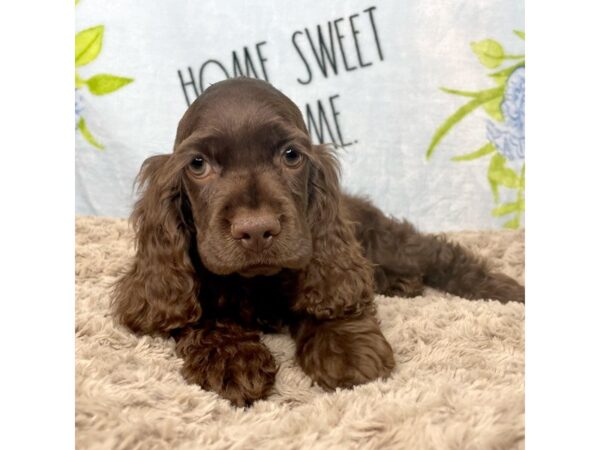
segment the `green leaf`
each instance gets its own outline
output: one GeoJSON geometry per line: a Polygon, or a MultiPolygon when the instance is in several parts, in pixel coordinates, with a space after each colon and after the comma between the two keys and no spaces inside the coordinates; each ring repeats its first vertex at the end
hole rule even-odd
{"type": "Polygon", "coordinates": [[[514,65],[493,73],[487,75],[497,80],[499,79],[503,79],[502,85],[504,83],[508,77],[512,74],[512,72],[518,68],[523,67],[524,67],[526,62],[522,61],[514,65]]]}
{"type": "Polygon", "coordinates": [[[86,82],[86,80],[82,79],[76,72],[75,74],[75,87],[78,88],[85,86],[86,82]]]}
{"type": "MultiPolygon", "coordinates": [[[[507,80],[508,80],[509,76],[510,75],[500,75],[496,76],[493,76],[493,80],[497,85],[497,86],[505,88],[507,80]]],[[[491,76],[493,75],[488,75],[491,76]]]]}
{"type": "Polygon", "coordinates": [[[81,117],[79,121],[77,126],[83,137],[93,146],[100,150],[104,150],[104,146],[97,141],[93,136],[87,127],[83,117],[81,117]]]}
{"type": "Polygon", "coordinates": [[[472,50],[478,58],[481,64],[488,68],[492,69],[498,67],[503,62],[505,55],[503,47],[496,41],[491,39],[487,39],[477,42],[470,43],[472,50]]]}
{"type": "Polygon", "coordinates": [[[499,96],[487,102],[482,105],[487,114],[494,119],[499,122],[503,122],[504,120],[503,114],[501,109],[501,105],[503,100],[503,96],[499,96]]]}
{"type": "Polygon", "coordinates": [[[525,164],[523,164],[520,175],[519,186],[520,189],[523,190],[525,189],[525,164]]]}
{"type": "Polygon", "coordinates": [[[441,90],[446,93],[462,96],[469,97],[476,97],[482,92],[466,91],[458,90],[441,87],[440,90],[441,90]]]}
{"type": "Polygon", "coordinates": [[[99,74],[92,77],[86,81],[86,83],[91,93],[95,95],[104,95],[115,91],[132,82],[134,79],[115,76],[107,74],[99,74]]]}
{"type": "Polygon", "coordinates": [[[510,229],[518,229],[520,225],[520,219],[519,214],[512,219],[508,221],[503,224],[503,228],[510,229]]]}
{"type": "Polygon", "coordinates": [[[490,159],[490,163],[488,169],[488,180],[494,198],[494,202],[497,203],[499,200],[499,185],[496,177],[491,174],[498,171],[498,167],[503,167],[504,163],[504,159],[498,152],[490,159]]]}
{"type": "Polygon", "coordinates": [[[521,67],[525,67],[525,60],[518,63],[496,72],[489,74],[488,76],[493,78],[496,83],[500,86],[505,86],[506,82],[514,70],[521,67]]]}
{"type": "Polygon", "coordinates": [[[517,202],[516,201],[518,211],[523,212],[525,211],[525,200],[522,195],[519,195],[517,202]]]}
{"type": "Polygon", "coordinates": [[[506,215],[515,212],[519,211],[519,204],[516,202],[512,203],[509,203],[503,204],[496,208],[491,212],[494,217],[498,217],[506,215]]]}
{"type": "Polygon", "coordinates": [[[491,159],[488,171],[488,179],[491,185],[493,181],[496,186],[501,185],[510,188],[518,188],[520,183],[520,178],[512,169],[505,167],[506,160],[500,153],[496,153],[491,159]]]}
{"type": "Polygon", "coordinates": [[[96,59],[101,50],[104,28],[103,24],[98,26],[83,30],[76,34],[75,39],[75,66],[78,67],[85,65],[96,59]]]}
{"type": "Polygon", "coordinates": [[[499,199],[499,193],[498,184],[494,181],[488,177],[488,179],[495,203],[498,203],[499,199]]]}
{"type": "Polygon", "coordinates": [[[517,30],[513,30],[514,33],[519,37],[524,40],[525,40],[525,33],[522,31],[517,30]]]}
{"type": "Polygon", "coordinates": [[[476,151],[471,153],[459,156],[456,156],[451,159],[454,161],[468,161],[476,159],[492,153],[496,151],[495,147],[489,142],[476,151]]]}
{"type": "Polygon", "coordinates": [[[502,96],[504,91],[504,87],[498,87],[479,92],[478,96],[461,107],[453,114],[437,129],[427,150],[426,154],[426,158],[429,159],[433,153],[434,150],[444,136],[459,122],[470,113],[485,103],[499,96],[502,96]]]}

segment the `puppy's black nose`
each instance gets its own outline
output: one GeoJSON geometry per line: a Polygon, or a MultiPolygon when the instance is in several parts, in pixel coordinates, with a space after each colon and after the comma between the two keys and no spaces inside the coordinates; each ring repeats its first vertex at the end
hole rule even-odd
{"type": "Polygon", "coordinates": [[[234,218],[231,223],[231,234],[234,239],[238,240],[243,247],[256,252],[262,252],[271,246],[275,237],[281,232],[281,225],[279,220],[275,214],[259,213],[239,215],[234,218]]]}

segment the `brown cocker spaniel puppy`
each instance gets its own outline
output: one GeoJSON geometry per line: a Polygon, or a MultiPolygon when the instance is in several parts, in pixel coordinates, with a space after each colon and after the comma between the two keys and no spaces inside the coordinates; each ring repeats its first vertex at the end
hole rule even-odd
{"type": "Polygon", "coordinates": [[[142,194],[132,215],[137,253],[132,265],[116,284],[113,306],[117,320],[136,333],[171,336],[176,340],[176,351],[184,360],[182,372],[186,380],[213,391],[241,407],[266,396],[274,383],[278,365],[260,338],[260,331],[276,331],[288,326],[297,346],[296,355],[300,367],[323,388],[348,387],[390,375],[395,364],[392,349],[382,334],[375,316],[373,294],[418,296],[426,284],[466,298],[524,301],[524,288],[508,276],[492,272],[469,251],[438,236],[418,233],[412,225],[386,216],[365,199],[349,196],[340,191],[338,163],[330,147],[312,144],[300,111],[287,97],[265,82],[239,77],[212,85],[191,105],[179,123],[173,153],[150,157],[144,162],[138,179],[142,194]]]}

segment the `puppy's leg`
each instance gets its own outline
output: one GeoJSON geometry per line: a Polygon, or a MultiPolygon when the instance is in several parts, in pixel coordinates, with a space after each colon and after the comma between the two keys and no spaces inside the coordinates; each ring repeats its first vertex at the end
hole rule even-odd
{"type": "Polygon", "coordinates": [[[491,271],[485,261],[477,257],[471,252],[458,244],[451,242],[440,236],[430,236],[424,235],[422,238],[425,246],[430,249],[427,273],[425,280],[428,285],[468,299],[495,299],[505,303],[509,301],[525,302],[525,288],[515,280],[505,274],[491,271]]]}
{"type": "Polygon", "coordinates": [[[346,388],[389,376],[394,366],[394,361],[392,349],[382,334],[375,318],[370,315],[366,314],[358,318],[346,318],[327,320],[321,320],[307,316],[303,318],[291,328],[292,334],[296,342],[296,357],[299,364],[308,375],[324,389],[332,390],[338,387],[346,388]]]}
{"type": "Polygon", "coordinates": [[[376,284],[376,292],[388,296],[415,297],[423,294],[425,285],[422,274],[416,271],[418,273],[395,273],[388,270],[384,267],[376,266],[374,276],[376,284]]]}
{"type": "Polygon", "coordinates": [[[415,296],[419,294],[424,284],[470,299],[496,299],[502,302],[513,301],[524,302],[524,287],[513,279],[501,273],[491,271],[487,263],[459,244],[450,242],[441,236],[420,233],[410,223],[389,218],[367,200],[345,195],[344,202],[349,215],[355,223],[355,233],[367,257],[375,266],[376,292],[391,295],[415,296]]]}
{"type": "Polygon", "coordinates": [[[235,323],[218,323],[199,328],[188,327],[175,336],[177,354],[184,359],[182,375],[188,382],[197,384],[205,389],[213,391],[240,407],[250,404],[254,401],[266,397],[275,382],[277,367],[271,352],[259,339],[259,333],[245,330],[235,323]]]}

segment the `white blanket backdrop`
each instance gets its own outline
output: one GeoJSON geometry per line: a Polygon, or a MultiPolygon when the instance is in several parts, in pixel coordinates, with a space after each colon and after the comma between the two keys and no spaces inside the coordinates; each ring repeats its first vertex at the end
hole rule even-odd
{"type": "Polygon", "coordinates": [[[332,2],[235,0],[171,1],[126,0],[120,1],[81,0],[76,7],[76,213],[122,217],[129,216],[134,198],[133,181],[143,160],[153,154],[171,152],[178,121],[190,102],[211,83],[241,73],[267,80],[297,103],[310,123],[314,140],[339,144],[345,190],[367,195],[388,213],[409,219],[424,231],[440,231],[524,226],[524,152],[524,0],[381,0],[332,2]],[[436,133],[456,122],[427,155],[436,133]],[[479,151],[466,160],[457,162],[451,158],[479,151]],[[441,91],[442,87],[462,92],[441,91]]]}

